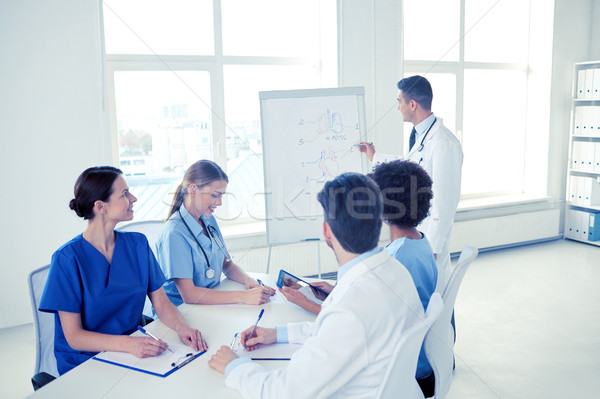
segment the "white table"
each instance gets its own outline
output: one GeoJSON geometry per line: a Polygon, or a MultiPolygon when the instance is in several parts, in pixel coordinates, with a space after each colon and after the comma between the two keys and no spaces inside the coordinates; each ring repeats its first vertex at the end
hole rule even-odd
{"type": "MultiPolygon", "coordinates": [[[[29,396],[31,398],[132,398],[175,398],[194,397],[217,398],[241,398],[239,393],[226,387],[223,375],[208,366],[208,361],[221,345],[229,345],[235,333],[239,332],[255,323],[261,308],[266,309],[259,325],[269,327],[294,321],[309,321],[315,319],[315,315],[286,300],[279,292],[284,301],[277,303],[270,303],[258,306],[240,304],[230,305],[182,305],[178,308],[190,326],[197,328],[201,331],[209,346],[208,351],[172,374],[163,378],[90,359],[29,396]]],[[[159,320],[148,325],[148,330],[159,337],[167,340],[178,341],[176,333],[168,328],[159,320]]],[[[252,273],[252,277],[259,278],[267,285],[276,288],[274,275],[252,273]]],[[[226,279],[216,289],[223,290],[244,289],[242,285],[226,279]]],[[[286,366],[288,361],[260,361],[268,370],[286,366]]]]}

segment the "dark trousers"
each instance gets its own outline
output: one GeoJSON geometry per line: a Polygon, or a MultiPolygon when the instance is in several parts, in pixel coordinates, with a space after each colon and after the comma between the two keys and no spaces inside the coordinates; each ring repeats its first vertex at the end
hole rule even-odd
{"type": "Polygon", "coordinates": [[[417,379],[417,383],[418,383],[426,399],[434,396],[435,384],[435,377],[433,371],[428,377],[421,379],[417,379]]]}

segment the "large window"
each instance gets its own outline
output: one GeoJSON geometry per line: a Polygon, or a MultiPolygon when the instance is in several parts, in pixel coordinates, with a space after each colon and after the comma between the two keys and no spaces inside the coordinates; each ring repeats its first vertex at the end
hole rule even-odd
{"type": "Polygon", "coordinates": [[[264,197],[256,194],[264,191],[259,99],[258,91],[330,87],[337,87],[337,71],[336,2],[331,0],[282,1],[278,0],[175,0],[167,2],[155,0],[104,0],[103,5],[104,31],[108,84],[115,152],[132,190],[140,199],[136,208],[136,220],[164,218],[175,188],[189,165],[199,159],[213,159],[227,172],[230,180],[227,197],[216,215],[222,219],[240,221],[264,219],[264,197]]]}
{"type": "MultiPolygon", "coordinates": [[[[546,196],[547,168],[539,165],[547,165],[548,121],[553,3],[536,0],[404,0],[404,55],[405,75],[422,74],[431,81],[434,92],[432,110],[461,141],[464,153],[462,192],[463,199],[510,196],[546,196]]],[[[408,137],[411,127],[405,124],[404,137],[408,137]]]]}

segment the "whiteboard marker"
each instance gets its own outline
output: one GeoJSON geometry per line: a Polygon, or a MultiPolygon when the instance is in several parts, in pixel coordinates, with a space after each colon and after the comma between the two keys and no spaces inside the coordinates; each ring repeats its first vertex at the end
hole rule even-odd
{"type": "MultiPolygon", "coordinates": [[[[359,147],[364,146],[364,144],[360,143],[359,144],[355,144],[354,146],[359,147]]],[[[366,142],[366,144],[371,145],[373,145],[373,142],[366,142]]]]}

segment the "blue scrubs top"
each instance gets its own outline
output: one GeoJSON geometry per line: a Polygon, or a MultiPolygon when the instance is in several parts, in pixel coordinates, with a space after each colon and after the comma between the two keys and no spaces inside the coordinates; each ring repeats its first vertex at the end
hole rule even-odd
{"type": "Polygon", "coordinates": [[[225,256],[219,245],[224,246],[221,232],[214,216],[207,217],[201,216],[206,227],[212,226],[217,230],[219,243],[203,234],[202,227],[188,211],[183,204],[180,209],[181,215],[204,250],[211,266],[215,273],[213,278],[207,278],[206,273],[208,266],[205,257],[194,238],[190,233],[180,217],[179,212],[175,212],[165,224],[161,230],[156,244],[158,261],[167,280],[164,286],[167,295],[175,306],[182,304],[183,300],[173,279],[178,278],[188,278],[193,280],[194,285],[198,287],[211,288],[220,283],[222,268],[225,256]]]}
{"type": "Polygon", "coordinates": [[[115,246],[111,265],[101,253],[80,235],[65,244],[53,254],[48,277],[39,308],[40,311],[55,313],[55,327],[54,350],[58,370],[61,375],[95,355],[95,352],[82,352],[72,349],[66,341],[57,311],[77,313],[81,315],[82,326],[84,330],[115,335],[123,335],[133,333],[141,320],[146,295],[160,288],[165,280],[144,234],[115,231],[115,246]]]}
{"type": "MultiPolygon", "coordinates": [[[[423,234],[423,239],[411,239],[404,237],[395,240],[386,247],[388,253],[402,263],[409,272],[413,280],[423,307],[426,311],[431,296],[435,291],[438,274],[435,258],[429,242],[423,234]]],[[[420,351],[417,368],[416,379],[422,379],[428,377],[433,371],[428,361],[425,352],[423,345],[420,351]]]]}

